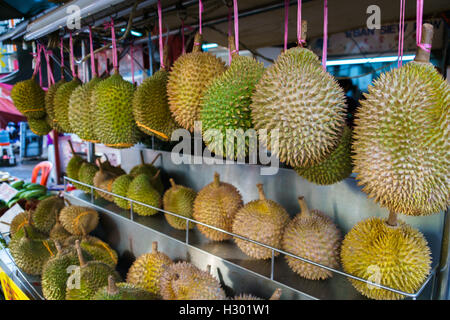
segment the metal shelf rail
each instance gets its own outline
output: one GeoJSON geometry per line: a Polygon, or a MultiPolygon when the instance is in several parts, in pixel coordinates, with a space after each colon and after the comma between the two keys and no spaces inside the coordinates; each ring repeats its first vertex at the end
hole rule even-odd
{"type": "Polygon", "coordinates": [[[430,274],[419,289],[414,293],[410,293],[399,290],[376,283],[347,273],[340,270],[329,267],[304,258],[285,251],[231,232],[200,222],[196,220],[143,203],[108,191],[64,176],[64,194],[68,195],[67,190],[67,182],[75,183],[90,188],[90,200],[92,205],[94,202],[94,190],[103,192],[107,194],[130,202],[130,220],[134,221],[133,203],[149,208],[186,220],[186,230],[185,241],[186,245],[189,245],[189,224],[192,223],[201,225],[226,234],[261,246],[271,250],[272,251],[271,264],[270,279],[274,281],[274,272],[275,252],[295,258],[304,262],[327,270],[332,272],[355,280],[360,281],[372,286],[390,291],[404,296],[413,300],[417,300],[430,281],[433,280],[432,283],[431,297],[433,296],[436,277],[437,265],[432,268],[430,274]]]}

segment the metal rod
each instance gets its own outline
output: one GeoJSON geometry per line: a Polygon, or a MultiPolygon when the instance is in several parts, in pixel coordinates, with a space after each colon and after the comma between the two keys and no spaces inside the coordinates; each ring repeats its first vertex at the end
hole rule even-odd
{"type": "Polygon", "coordinates": [[[186,219],[186,241],[185,239],[186,244],[189,244],[189,223],[190,223],[188,219],[186,219]]]}
{"type": "Polygon", "coordinates": [[[272,248],[271,254],[272,252],[271,263],[271,272],[270,279],[273,280],[274,278],[274,264],[275,256],[275,252],[272,248]]]}
{"type": "Polygon", "coordinates": [[[134,216],[133,205],[133,201],[130,201],[130,220],[133,221],[134,221],[134,216]]]}

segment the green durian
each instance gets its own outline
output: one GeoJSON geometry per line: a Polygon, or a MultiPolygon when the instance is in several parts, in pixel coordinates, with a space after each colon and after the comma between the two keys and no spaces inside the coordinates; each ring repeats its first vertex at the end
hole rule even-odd
{"type": "MultiPolygon", "coordinates": [[[[86,161],[80,156],[76,155],[76,153],[73,147],[71,140],[68,140],[72,155],[72,157],[69,161],[66,167],[66,171],[67,177],[75,180],[80,181],[79,178],[79,172],[81,167],[86,161]]],[[[83,186],[74,182],[70,182],[74,185],[74,187],[81,189],[83,186]]]]}
{"type": "MultiPolygon", "coordinates": [[[[170,182],[172,186],[169,190],[166,191],[163,197],[163,206],[164,210],[180,215],[193,219],[193,209],[194,201],[196,197],[197,193],[190,188],[185,187],[180,185],[176,185],[173,179],[171,177],[170,182]]],[[[186,220],[173,216],[169,214],[165,213],[165,217],[167,221],[170,225],[176,229],[182,230],[186,230],[186,220]]],[[[189,225],[189,229],[194,228],[194,223],[190,222],[189,225]]]]}
{"type": "Polygon", "coordinates": [[[43,136],[48,134],[52,129],[52,127],[48,124],[48,120],[45,118],[39,119],[35,119],[29,118],[27,119],[30,130],[35,134],[39,136],[43,136]]]}
{"type": "MultiPolygon", "coordinates": [[[[95,176],[95,175],[99,170],[99,169],[95,164],[87,162],[84,162],[80,167],[78,175],[79,181],[85,184],[92,186],[94,185],[93,180],[95,176]]],[[[90,192],[91,190],[90,188],[85,186],[79,185],[78,188],[86,192],[90,192]]],[[[94,194],[97,194],[95,190],[94,189],[94,194]]]]}
{"type": "Polygon", "coordinates": [[[80,240],[80,245],[83,250],[90,254],[93,260],[100,261],[111,266],[111,267],[115,268],[118,262],[118,255],[116,251],[111,248],[108,244],[96,237],[91,236],[87,235],[81,236],[72,236],[68,238],[64,241],[64,246],[71,246],[75,245],[76,240],[80,240]]]}
{"type": "Polygon", "coordinates": [[[59,221],[57,221],[51,230],[49,234],[50,239],[61,242],[63,242],[68,238],[72,236],[61,224],[59,221]]]}
{"type": "MultiPolygon", "coordinates": [[[[135,200],[160,209],[161,203],[161,196],[158,192],[153,186],[151,182],[151,178],[146,174],[142,174],[135,177],[129,186],[127,197],[133,200],[135,200]]],[[[147,216],[153,215],[159,212],[158,210],[153,208],[145,207],[139,204],[133,203],[133,209],[138,215],[147,216]]]]}
{"type": "Polygon", "coordinates": [[[108,281],[108,285],[98,290],[92,299],[93,300],[158,300],[158,296],[132,284],[124,282],[116,283],[113,276],[109,276],[108,281]]]}
{"type": "Polygon", "coordinates": [[[58,196],[52,196],[41,201],[40,201],[32,215],[33,222],[35,227],[40,231],[44,233],[49,234],[52,229],[58,220],[59,213],[64,206],[65,206],[63,197],[58,196]]]}
{"type": "Polygon", "coordinates": [[[33,77],[30,79],[22,81],[16,83],[11,90],[11,98],[13,101],[15,107],[25,116],[30,119],[41,119],[45,118],[46,114],[45,109],[45,92],[39,85],[36,81],[34,74],[33,77]]]}
{"type": "MultiPolygon", "coordinates": [[[[127,197],[128,191],[128,189],[131,183],[134,178],[132,175],[123,175],[115,179],[112,185],[112,193],[125,197],[127,197]]],[[[114,203],[121,208],[126,209],[130,209],[130,202],[127,200],[122,199],[118,197],[114,197],[114,203]]]]}
{"type": "Polygon", "coordinates": [[[56,92],[54,99],[54,107],[55,119],[58,125],[64,133],[72,133],[72,129],[70,126],[70,122],[68,117],[69,103],[70,97],[74,90],[82,84],[78,78],[74,78],[69,82],[67,82],[59,86],[56,92]]]}
{"type": "Polygon", "coordinates": [[[29,223],[32,212],[27,211],[23,211],[15,216],[12,220],[10,224],[10,232],[11,236],[14,236],[14,234],[25,226],[29,223]]]}
{"type": "Polygon", "coordinates": [[[141,174],[145,174],[149,176],[155,178],[151,180],[151,182],[154,188],[162,195],[164,191],[164,186],[161,180],[160,175],[157,176],[157,172],[162,170],[154,166],[154,164],[157,160],[158,158],[162,156],[162,154],[158,153],[152,161],[151,163],[145,163],[144,155],[142,149],[140,152],[141,161],[141,164],[136,166],[132,168],[129,174],[133,176],[134,177],[136,177],[141,174]]]}
{"type": "Polygon", "coordinates": [[[50,126],[54,129],[59,132],[62,132],[62,130],[58,124],[56,120],[54,108],[54,101],[56,93],[58,89],[62,84],[66,83],[65,79],[64,78],[52,85],[48,90],[45,95],[45,109],[48,116],[48,121],[50,126]]]}
{"type": "Polygon", "coordinates": [[[59,216],[59,220],[62,226],[69,232],[73,235],[83,236],[89,233],[94,230],[97,226],[99,221],[99,217],[97,211],[89,207],[69,205],[61,210],[59,216]]]}

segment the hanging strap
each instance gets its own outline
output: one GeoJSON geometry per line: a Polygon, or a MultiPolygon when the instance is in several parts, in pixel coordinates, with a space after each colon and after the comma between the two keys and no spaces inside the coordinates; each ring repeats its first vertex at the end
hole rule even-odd
{"type": "Polygon", "coordinates": [[[285,0],[284,4],[285,14],[284,34],[284,51],[287,51],[288,39],[288,32],[289,14],[289,0],[285,0]]]}
{"type": "MultiPolygon", "coordinates": [[[[230,5],[228,8],[228,37],[229,39],[232,35],[232,21],[233,9],[230,5]]],[[[229,54],[229,64],[231,64],[232,58],[231,46],[229,44],[228,48],[229,54]]]]}
{"type": "Polygon", "coordinates": [[[71,31],[69,36],[70,46],[70,57],[71,69],[73,78],[76,78],[77,76],[75,70],[74,55],[73,44],[73,40],[72,33],[71,31]]]}
{"type": "Polygon", "coordinates": [[[235,41],[235,48],[232,53],[232,54],[240,52],[239,51],[239,17],[237,0],[233,0],[234,16],[234,23],[235,41]]]}
{"type": "Polygon", "coordinates": [[[114,20],[111,18],[109,23],[106,23],[105,25],[105,29],[109,28],[111,29],[112,43],[113,48],[112,53],[113,67],[115,72],[118,72],[118,63],[117,46],[115,33],[114,26],[114,20]]]}
{"type": "Polygon", "coordinates": [[[158,0],[158,16],[159,22],[158,20],[159,30],[159,47],[160,63],[161,69],[165,69],[164,60],[164,56],[163,58],[164,52],[163,40],[162,35],[162,15],[161,0],[158,0]]]}
{"type": "Polygon", "coordinates": [[[422,35],[423,14],[423,8],[424,0],[417,0],[416,11],[416,40],[417,46],[427,52],[431,52],[431,42],[430,44],[426,43],[421,43],[422,35]]]}
{"type": "Polygon", "coordinates": [[[404,37],[404,32],[405,12],[405,7],[406,3],[405,0],[400,0],[400,11],[399,32],[399,38],[398,43],[399,41],[398,48],[398,65],[399,69],[402,65],[403,59],[404,37]]]}
{"type": "Polygon", "coordinates": [[[130,48],[131,64],[131,69],[132,81],[133,85],[135,83],[135,79],[134,75],[135,71],[134,60],[134,46],[132,43],[130,48]]]}
{"type": "Polygon", "coordinates": [[[61,79],[64,79],[64,58],[63,41],[63,37],[61,37],[60,42],[60,55],[61,69],[60,67],[61,75],[61,79]]]}
{"type": "Polygon", "coordinates": [[[53,75],[50,64],[50,56],[52,55],[52,51],[44,49],[46,48],[44,47],[43,46],[43,50],[46,61],[47,73],[48,82],[48,86],[49,88],[55,83],[53,75]]]}
{"type": "Polygon", "coordinates": [[[302,0],[298,0],[297,15],[297,38],[298,44],[299,46],[303,46],[306,42],[303,38],[302,40],[302,0]]]}
{"type": "Polygon", "coordinates": [[[89,33],[90,49],[91,67],[92,76],[95,77],[99,74],[97,72],[96,69],[95,60],[93,44],[92,29],[91,25],[90,27],[89,25],[89,33]]]}
{"type": "Polygon", "coordinates": [[[202,36],[202,16],[204,9],[202,0],[199,0],[199,32],[202,36]]]}
{"type": "Polygon", "coordinates": [[[325,71],[326,71],[327,58],[327,54],[328,34],[328,5],[327,0],[324,0],[324,17],[323,36],[323,42],[322,61],[322,65],[325,71]]]}

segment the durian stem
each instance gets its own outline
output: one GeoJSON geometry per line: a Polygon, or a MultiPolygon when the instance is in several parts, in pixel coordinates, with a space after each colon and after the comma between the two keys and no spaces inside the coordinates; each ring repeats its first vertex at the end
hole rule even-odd
{"type": "Polygon", "coordinates": [[[54,240],[53,241],[55,246],[57,250],[57,253],[58,255],[62,253],[62,248],[60,243],[58,242],[60,241],[54,240]]]}
{"type": "Polygon", "coordinates": [[[27,229],[24,227],[23,226],[24,234],[24,238],[27,239],[29,238],[27,229]]]}
{"type": "Polygon", "coordinates": [[[78,239],[75,241],[75,245],[77,252],[78,257],[80,264],[80,265],[82,268],[85,264],[86,266],[86,262],[83,256],[82,251],[80,244],[80,242],[78,239]]]}
{"type": "Polygon", "coordinates": [[[235,38],[234,36],[229,36],[228,38],[229,46],[231,53],[231,55],[232,59],[233,59],[239,56],[239,53],[236,49],[235,38]]]}
{"type": "Polygon", "coordinates": [[[301,210],[301,216],[304,217],[310,217],[311,215],[310,211],[305,200],[303,196],[299,196],[298,198],[298,202],[300,206],[301,210]]]}
{"type": "Polygon", "coordinates": [[[154,163],[163,155],[160,153],[158,153],[155,157],[150,164],[150,165],[154,165],[154,163]]]}
{"type": "Polygon", "coordinates": [[[144,154],[142,150],[141,149],[140,154],[141,164],[144,165],[145,165],[145,163],[144,154]]]}
{"type": "Polygon", "coordinates": [[[256,185],[258,190],[259,195],[259,199],[262,200],[266,200],[266,197],[264,192],[263,185],[264,184],[260,183],[256,185]]]}
{"type": "Polygon", "coordinates": [[[170,178],[169,180],[172,187],[176,187],[176,184],[173,178],[170,178]]]}
{"type": "Polygon", "coordinates": [[[167,70],[169,69],[169,62],[168,64],[169,58],[169,54],[168,45],[166,45],[163,49],[163,60],[164,68],[162,69],[167,70]]]}
{"type": "Polygon", "coordinates": [[[269,300],[279,300],[281,296],[282,292],[283,291],[279,288],[275,290],[273,294],[270,298],[269,300]]]}
{"type": "Polygon", "coordinates": [[[156,174],[152,177],[152,180],[155,180],[159,177],[161,170],[158,170],[156,174]]]}
{"type": "Polygon", "coordinates": [[[194,44],[192,52],[201,52],[202,42],[202,35],[199,33],[198,32],[195,36],[194,40],[194,44]]]}
{"type": "MultiPolygon", "coordinates": [[[[433,34],[433,27],[431,24],[425,23],[424,25],[423,23],[422,34],[421,43],[424,44],[432,44],[433,34]]],[[[417,49],[416,57],[415,57],[414,61],[428,63],[430,60],[430,52],[428,52],[422,48],[418,46],[417,49]]]]}
{"type": "MultiPolygon", "coordinates": [[[[306,20],[302,20],[302,29],[301,40],[305,40],[306,42],[307,32],[307,22],[306,20]]],[[[301,42],[297,44],[299,45],[297,46],[303,47],[303,43],[301,42]]]]}
{"type": "Polygon", "coordinates": [[[152,253],[158,253],[158,242],[154,241],[153,243],[152,241],[152,253]]]}
{"type": "Polygon", "coordinates": [[[390,211],[389,216],[386,223],[390,226],[394,227],[397,226],[397,213],[396,213],[392,211],[390,211]]]}
{"type": "Polygon", "coordinates": [[[69,207],[70,206],[72,205],[70,201],[66,198],[64,198],[65,205],[66,203],[69,207]]]}
{"type": "Polygon", "coordinates": [[[75,151],[73,147],[73,145],[71,141],[72,140],[68,140],[69,145],[73,156],[74,154],[75,156],[75,151]]]}
{"type": "Polygon", "coordinates": [[[220,185],[220,177],[219,173],[215,172],[214,175],[214,182],[213,182],[215,187],[219,187],[220,185]]]}
{"type": "Polygon", "coordinates": [[[112,275],[109,275],[108,280],[108,288],[107,290],[109,295],[115,295],[119,293],[119,291],[115,283],[114,279],[112,275]]]}

